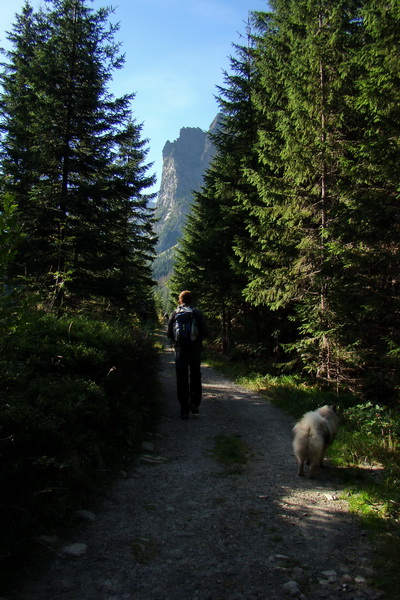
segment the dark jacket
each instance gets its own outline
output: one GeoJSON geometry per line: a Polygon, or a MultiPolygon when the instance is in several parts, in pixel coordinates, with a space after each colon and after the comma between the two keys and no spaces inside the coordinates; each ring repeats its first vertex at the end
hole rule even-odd
{"type": "MultiPolygon", "coordinates": [[[[188,308],[192,308],[193,313],[195,317],[199,332],[199,335],[196,340],[191,343],[201,346],[203,340],[208,334],[208,328],[206,320],[204,315],[200,309],[190,307],[188,308]]],[[[174,334],[173,330],[175,318],[177,311],[178,310],[174,310],[171,314],[169,318],[167,329],[167,337],[173,340],[174,338],[174,334]]],[[[184,304],[180,306],[188,306],[184,304]]]]}

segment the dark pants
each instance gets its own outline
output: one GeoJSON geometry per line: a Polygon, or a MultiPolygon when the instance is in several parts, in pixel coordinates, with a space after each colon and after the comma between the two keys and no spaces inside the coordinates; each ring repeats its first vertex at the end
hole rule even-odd
{"type": "Polygon", "coordinates": [[[202,396],[201,373],[200,367],[201,363],[201,346],[196,343],[185,346],[177,346],[175,349],[175,361],[177,388],[177,395],[182,414],[189,414],[191,404],[196,407],[200,405],[202,396]]]}

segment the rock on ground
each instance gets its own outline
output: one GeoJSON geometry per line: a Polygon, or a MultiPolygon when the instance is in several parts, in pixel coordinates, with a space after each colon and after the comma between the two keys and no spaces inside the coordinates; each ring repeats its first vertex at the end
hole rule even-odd
{"type": "MultiPolygon", "coordinates": [[[[44,573],[23,583],[7,600],[280,600],[288,598],[359,600],[377,598],[382,594],[371,587],[371,549],[355,518],[349,512],[346,502],[340,499],[343,486],[334,468],[319,470],[316,480],[300,479],[291,445],[292,420],[261,397],[234,384],[207,367],[203,367],[204,397],[200,414],[181,422],[175,394],[175,377],[172,350],[165,350],[160,375],[164,390],[165,412],[153,446],[144,447],[144,458],[119,478],[101,501],[95,519],[80,524],[71,534],[71,539],[59,541],[60,548],[44,573]],[[242,470],[230,472],[214,460],[212,452],[215,435],[239,436],[250,449],[251,458],[242,470]],[[72,544],[85,544],[85,551],[75,556],[64,555],[60,549],[72,544]]],[[[82,510],[92,511],[92,507],[83,506],[82,510]]]]}

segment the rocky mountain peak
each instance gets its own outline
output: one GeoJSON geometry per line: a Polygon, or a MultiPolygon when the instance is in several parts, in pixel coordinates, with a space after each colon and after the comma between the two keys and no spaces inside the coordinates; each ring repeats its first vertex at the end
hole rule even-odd
{"type": "Polygon", "coordinates": [[[163,164],[161,182],[156,208],[155,215],[158,220],[155,229],[159,238],[157,251],[160,254],[175,246],[181,234],[185,219],[193,199],[193,192],[200,190],[203,182],[203,176],[210,163],[214,149],[209,134],[214,132],[218,126],[218,118],[215,118],[207,132],[197,127],[183,127],[180,131],[178,138],[173,142],[167,141],[163,149],[163,164]]]}

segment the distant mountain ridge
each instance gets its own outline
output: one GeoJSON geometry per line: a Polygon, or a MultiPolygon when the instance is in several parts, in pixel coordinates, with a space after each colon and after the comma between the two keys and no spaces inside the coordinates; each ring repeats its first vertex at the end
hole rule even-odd
{"type": "Polygon", "coordinates": [[[175,246],[181,236],[183,227],[193,199],[193,191],[199,191],[203,183],[203,176],[209,165],[214,153],[214,148],[209,135],[218,129],[218,115],[211,124],[207,133],[200,128],[184,127],[180,130],[179,137],[173,142],[167,141],[163,149],[163,165],[160,189],[155,210],[156,223],[155,230],[158,237],[157,251],[158,255],[154,265],[154,277],[159,280],[166,276],[170,270],[175,246]]]}

